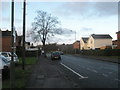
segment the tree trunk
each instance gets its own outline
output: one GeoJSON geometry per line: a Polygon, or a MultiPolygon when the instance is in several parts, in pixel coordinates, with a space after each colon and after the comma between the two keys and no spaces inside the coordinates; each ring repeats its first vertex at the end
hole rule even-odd
{"type": "Polygon", "coordinates": [[[47,57],[46,52],[46,46],[44,41],[43,43],[43,47],[44,53],[44,57],[47,57]]]}

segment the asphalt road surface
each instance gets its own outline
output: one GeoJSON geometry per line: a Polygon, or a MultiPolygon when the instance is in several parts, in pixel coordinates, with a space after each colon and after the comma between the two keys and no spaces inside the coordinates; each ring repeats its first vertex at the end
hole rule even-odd
{"type": "Polygon", "coordinates": [[[88,58],[84,58],[79,56],[67,55],[62,55],[62,59],[59,63],[63,68],[68,70],[69,71],[74,74],[71,78],[76,78],[75,80],[77,81],[77,85],[83,88],[118,88],[118,83],[120,83],[120,81],[118,77],[118,65],[120,64],[110,62],[102,61],[88,58]]]}

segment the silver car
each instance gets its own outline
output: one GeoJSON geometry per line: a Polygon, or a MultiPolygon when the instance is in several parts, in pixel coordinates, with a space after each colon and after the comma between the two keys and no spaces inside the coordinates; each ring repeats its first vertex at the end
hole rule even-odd
{"type": "Polygon", "coordinates": [[[0,69],[3,69],[10,68],[10,63],[7,58],[2,55],[0,55],[0,69]]]}
{"type": "Polygon", "coordinates": [[[1,77],[2,75],[2,79],[8,78],[10,74],[10,63],[7,59],[7,58],[2,55],[0,55],[0,69],[2,72],[1,77]]]}
{"type": "MultiPolygon", "coordinates": [[[[11,54],[12,56],[11,52],[0,52],[0,54],[4,56],[10,61],[11,61],[11,54]]],[[[17,63],[19,62],[18,56],[14,53],[13,55],[14,59],[14,62],[17,63]]]]}

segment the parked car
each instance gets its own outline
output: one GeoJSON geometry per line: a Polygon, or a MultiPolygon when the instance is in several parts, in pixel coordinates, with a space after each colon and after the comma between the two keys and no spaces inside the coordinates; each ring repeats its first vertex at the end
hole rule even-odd
{"type": "Polygon", "coordinates": [[[10,73],[10,63],[7,59],[7,58],[2,55],[0,55],[0,69],[2,72],[2,79],[4,79],[8,77],[9,77],[10,73]]]}
{"type": "MultiPolygon", "coordinates": [[[[11,52],[1,52],[0,54],[4,56],[10,61],[11,61],[11,54],[12,56],[11,52]]],[[[13,55],[14,59],[14,62],[17,63],[19,62],[18,56],[14,53],[13,55]]]]}
{"type": "Polygon", "coordinates": [[[51,60],[53,60],[57,59],[61,60],[61,54],[58,52],[52,52],[51,55],[51,60]]]}

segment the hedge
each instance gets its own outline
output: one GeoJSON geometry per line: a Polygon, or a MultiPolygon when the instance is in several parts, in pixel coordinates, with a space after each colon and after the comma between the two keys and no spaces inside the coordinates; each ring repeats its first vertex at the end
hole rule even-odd
{"type": "MultiPolygon", "coordinates": [[[[41,52],[39,51],[25,51],[25,56],[28,57],[37,57],[38,54],[39,56],[41,52]]],[[[16,50],[16,55],[17,53],[18,57],[22,57],[22,53],[23,55],[22,51],[22,47],[18,47],[16,50]]]]}
{"type": "Polygon", "coordinates": [[[112,49],[114,50],[110,49],[106,50],[108,49],[104,50],[82,50],[81,49],[80,54],[85,55],[89,55],[94,56],[92,55],[97,56],[120,56],[120,49],[112,49]]]}

